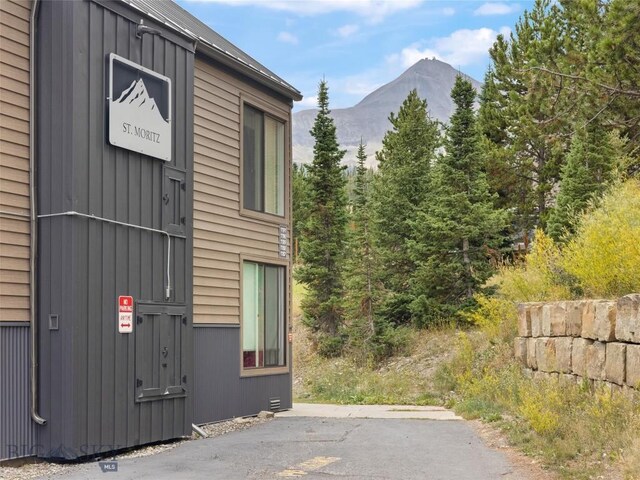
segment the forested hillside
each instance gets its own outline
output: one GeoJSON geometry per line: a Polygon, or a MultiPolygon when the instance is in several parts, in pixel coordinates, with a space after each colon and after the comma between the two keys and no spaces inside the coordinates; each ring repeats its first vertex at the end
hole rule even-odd
{"type": "Polygon", "coordinates": [[[517,264],[530,249],[537,228],[560,244],[568,242],[575,231],[575,219],[606,192],[638,173],[640,130],[640,29],[640,3],[621,1],[554,2],[541,0],[523,14],[509,38],[500,35],[490,51],[492,62],[486,73],[477,111],[475,89],[466,78],[459,76],[450,94],[455,110],[446,127],[428,115],[429,105],[414,89],[389,119],[390,127],[376,156],[380,167],[373,173],[362,164],[348,175],[325,161],[341,152],[329,106],[329,86],[322,84],[321,96],[324,100],[311,133],[315,141],[313,164],[294,170],[295,234],[300,254],[299,280],[309,285],[330,272],[330,294],[323,288],[311,289],[303,305],[306,320],[330,355],[338,355],[352,340],[362,346],[363,334],[374,356],[392,352],[398,326],[424,327],[453,319],[460,321],[477,306],[476,295],[493,293],[487,281],[502,264],[517,264]],[[350,175],[349,204],[342,215],[344,188],[337,176],[350,175]],[[320,313],[331,301],[331,319],[320,313]]]}

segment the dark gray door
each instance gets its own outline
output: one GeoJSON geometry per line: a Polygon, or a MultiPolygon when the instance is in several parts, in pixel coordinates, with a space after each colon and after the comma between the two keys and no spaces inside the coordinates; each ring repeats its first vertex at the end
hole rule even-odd
{"type": "Polygon", "coordinates": [[[135,396],[136,402],[158,400],[186,396],[187,392],[187,376],[184,367],[187,363],[185,357],[187,350],[185,343],[187,335],[186,307],[181,305],[142,304],[137,306],[137,317],[135,333],[135,369],[136,375],[135,396]]]}

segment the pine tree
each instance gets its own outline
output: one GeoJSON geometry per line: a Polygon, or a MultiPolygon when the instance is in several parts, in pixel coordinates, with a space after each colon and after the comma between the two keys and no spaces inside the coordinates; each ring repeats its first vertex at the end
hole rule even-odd
{"type": "Polygon", "coordinates": [[[494,197],[490,194],[480,151],[480,141],[473,107],[476,93],[470,82],[458,75],[451,93],[456,109],[450,120],[445,144],[446,154],[437,162],[432,171],[429,195],[412,225],[415,231],[411,254],[418,267],[413,286],[416,298],[413,304],[414,320],[419,324],[426,324],[441,315],[446,315],[470,302],[474,293],[487,279],[491,271],[488,254],[500,244],[500,233],[506,223],[504,212],[494,207],[494,197]]]}
{"type": "Polygon", "coordinates": [[[411,316],[410,305],[413,299],[409,290],[410,281],[416,266],[414,260],[410,257],[408,247],[412,232],[410,224],[426,197],[430,166],[435,157],[435,153],[440,144],[438,123],[428,117],[426,102],[418,97],[417,90],[412,90],[404,101],[397,114],[391,113],[389,120],[393,128],[385,134],[382,150],[377,154],[379,170],[373,185],[372,204],[374,215],[375,243],[379,256],[382,283],[385,291],[381,314],[388,320],[397,324],[409,322],[411,316]]]}
{"type": "Polygon", "coordinates": [[[618,155],[611,143],[608,135],[600,128],[581,128],[574,133],[571,146],[562,174],[559,192],[556,201],[556,205],[551,213],[548,224],[548,233],[555,241],[560,241],[568,234],[574,233],[573,221],[579,213],[585,209],[591,200],[598,197],[604,192],[612,177],[618,155]]]}
{"type": "Polygon", "coordinates": [[[370,171],[365,165],[366,158],[365,147],[361,141],[357,153],[357,163],[353,199],[352,232],[350,240],[349,259],[347,263],[346,276],[347,293],[346,300],[349,315],[352,320],[353,337],[357,343],[364,345],[371,340],[375,333],[374,311],[379,291],[377,284],[377,268],[371,228],[370,187],[370,171]]]}
{"type": "Polygon", "coordinates": [[[491,172],[491,188],[501,194],[500,204],[509,208],[513,213],[513,232],[527,244],[529,234],[536,226],[545,224],[554,187],[560,176],[560,171],[574,112],[578,104],[566,89],[562,80],[547,75],[536,68],[557,65],[566,55],[565,45],[568,37],[561,7],[548,0],[536,0],[531,10],[523,13],[509,39],[500,34],[489,52],[493,62],[485,80],[481,100],[479,120],[484,138],[482,142],[487,170],[491,172]]]}
{"type": "Polygon", "coordinates": [[[310,205],[309,214],[303,230],[300,256],[303,264],[296,271],[297,279],[307,285],[307,294],[301,303],[305,322],[311,329],[319,334],[319,348],[321,353],[331,355],[339,353],[338,332],[343,320],[343,272],[346,246],[347,208],[344,169],[340,163],[346,151],[339,149],[334,122],[330,115],[328,89],[324,80],[319,83],[318,102],[319,110],[310,133],[315,139],[313,163],[309,166],[308,176],[310,205]]]}
{"type": "MultiPolygon", "coordinates": [[[[537,226],[544,227],[552,215],[557,217],[558,211],[552,209],[555,193],[567,160],[573,132],[586,127],[607,132],[615,129],[629,139],[625,150],[637,159],[640,140],[640,90],[639,63],[637,54],[640,43],[640,30],[637,26],[640,15],[640,5],[637,1],[615,0],[560,1],[536,0],[531,10],[523,13],[509,38],[499,35],[490,52],[492,64],[486,78],[481,99],[480,116],[484,152],[492,188],[500,194],[499,203],[514,213],[514,232],[527,243],[527,235],[537,226]]],[[[637,173],[637,163],[630,162],[628,174],[637,173]]]]}
{"type": "Polygon", "coordinates": [[[292,170],[292,202],[293,206],[292,219],[293,255],[293,261],[297,264],[298,258],[300,241],[305,222],[309,215],[310,203],[310,195],[307,168],[303,165],[294,164],[292,170]]]}

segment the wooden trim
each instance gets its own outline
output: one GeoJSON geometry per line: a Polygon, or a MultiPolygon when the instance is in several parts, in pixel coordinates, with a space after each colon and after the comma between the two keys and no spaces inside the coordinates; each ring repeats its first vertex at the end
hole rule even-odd
{"type": "Polygon", "coordinates": [[[290,142],[291,128],[290,115],[285,114],[259,98],[245,92],[240,92],[239,119],[240,141],[239,163],[240,169],[240,206],[239,215],[276,224],[289,223],[291,213],[289,196],[291,167],[291,153],[290,142]],[[250,106],[279,121],[284,124],[284,146],[285,150],[284,155],[284,215],[282,216],[252,210],[244,207],[244,182],[243,178],[244,160],[244,140],[243,115],[245,103],[250,106]]]}
{"type": "Polygon", "coordinates": [[[240,254],[240,323],[239,321],[240,331],[239,359],[240,365],[240,377],[251,377],[289,373],[291,362],[291,345],[288,340],[288,334],[290,330],[291,321],[290,316],[291,310],[290,297],[289,293],[290,289],[291,261],[283,259],[275,259],[248,254],[240,254]],[[243,365],[243,293],[243,265],[245,261],[249,262],[260,263],[267,265],[283,266],[285,269],[285,292],[284,296],[285,306],[284,331],[285,365],[276,367],[266,367],[245,369],[243,365]]]}

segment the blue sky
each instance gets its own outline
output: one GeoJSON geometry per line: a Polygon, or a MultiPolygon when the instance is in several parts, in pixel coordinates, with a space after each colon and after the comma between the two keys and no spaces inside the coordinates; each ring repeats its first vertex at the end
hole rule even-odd
{"type": "Polygon", "coordinates": [[[295,105],[295,111],[314,106],[318,82],[324,77],[329,85],[331,108],[351,107],[376,88],[392,80],[421,58],[435,56],[481,81],[489,62],[487,51],[498,33],[510,33],[523,10],[531,7],[533,1],[505,2],[417,0],[177,0],[182,6],[230,41],[300,90],[306,98],[295,105]]]}

